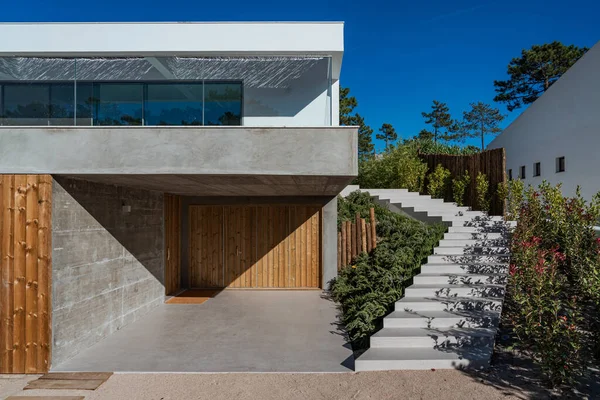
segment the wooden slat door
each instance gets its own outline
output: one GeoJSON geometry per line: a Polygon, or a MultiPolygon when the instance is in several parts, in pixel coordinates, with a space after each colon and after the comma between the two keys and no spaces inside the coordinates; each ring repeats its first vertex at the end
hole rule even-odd
{"type": "Polygon", "coordinates": [[[317,206],[273,205],[262,205],[258,206],[190,206],[190,265],[191,287],[206,288],[212,287],[229,288],[319,288],[321,283],[321,208],[317,206]],[[218,254],[224,254],[222,259],[218,254]]]}
{"type": "Polygon", "coordinates": [[[50,301],[51,263],[51,223],[52,179],[50,175],[0,175],[0,373],[42,373],[47,371],[50,365],[51,337],[50,301]]]}
{"type": "Polygon", "coordinates": [[[254,207],[242,206],[225,207],[225,253],[226,257],[225,270],[225,285],[230,288],[252,288],[256,286],[256,268],[255,264],[256,248],[256,242],[255,238],[256,228],[255,222],[256,218],[254,207]]]}
{"type": "Polygon", "coordinates": [[[190,287],[195,288],[219,288],[224,287],[224,244],[223,231],[224,207],[220,206],[190,206],[189,211],[189,220],[190,232],[189,236],[190,270],[190,287]]]}

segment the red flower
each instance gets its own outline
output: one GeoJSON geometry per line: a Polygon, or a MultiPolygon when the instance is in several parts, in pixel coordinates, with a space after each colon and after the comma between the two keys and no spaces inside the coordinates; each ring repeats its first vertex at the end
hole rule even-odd
{"type": "Polygon", "coordinates": [[[509,269],[509,274],[512,276],[514,276],[516,272],[516,265],[514,264],[510,264],[509,269]]]}

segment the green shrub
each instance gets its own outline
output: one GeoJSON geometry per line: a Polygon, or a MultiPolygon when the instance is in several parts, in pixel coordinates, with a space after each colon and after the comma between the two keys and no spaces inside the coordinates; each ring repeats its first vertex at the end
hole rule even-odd
{"type": "Polygon", "coordinates": [[[448,190],[448,186],[451,178],[451,174],[449,170],[445,168],[440,164],[438,164],[432,173],[428,174],[428,180],[427,191],[429,195],[433,198],[444,199],[446,194],[448,190]]]}
{"type": "Polygon", "coordinates": [[[469,185],[470,181],[470,177],[468,171],[465,170],[465,173],[462,175],[453,179],[453,190],[452,190],[454,202],[459,206],[464,206],[465,202],[464,200],[466,191],[469,185]]]}
{"type": "Polygon", "coordinates": [[[359,174],[357,182],[362,188],[404,188],[414,192],[422,192],[424,181],[427,170],[427,165],[418,158],[416,150],[413,146],[408,146],[400,145],[391,148],[382,154],[364,161],[359,164],[359,174]]]}
{"type": "Polygon", "coordinates": [[[488,194],[489,188],[489,183],[487,177],[483,172],[479,172],[476,178],[476,184],[477,208],[482,211],[489,211],[490,202],[488,194]]]}
{"type": "Polygon", "coordinates": [[[571,382],[581,374],[594,355],[599,356],[600,344],[597,333],[600,329],[600,242],[596,239],[593,227],[600,216],[600,194],[596,195],[589,204],[583,200],[578,189],[574,197],[568,199],[562,195],[560,184],[554,187],[544,182],[536,189],[530,186],[525,190],[521,181],[511,181],[509,185],[508,202],[509,215],[518,222],[511,239],[511,261],[503,319],[504,323],[512,328],[517,339],[515,347],[530,353],[545,374],[550,384],[554,385],[571,382]]]}
{"type": "Polygon", "coordinates": [[[355,350],[367,347],[369,336],[374,333],[381,323],[383,317],[393,309],[394,304],[402,295],[407,282],[419,269],[421,265],[445,232],[445,227],[441,225],[428,225],[399,214],[394,213],[374,203],[367,193],[354,192],[345,199],[338,197],[338,221],[353,219],[357,211],[365,218],[371,206],[375,208],[377,223],[376,229],[378,240],[377,247],[369,254],[364,253],[358,257],[354,265],[343,268],[331,286],[332,297],[341,305],[342,315],[341,319],[347,330],[355,350]]]}
{"type": "Polygon", "coordinates": [[[420,139],[417,138],[405,140],[404,144],[409,145],[414,145],[418,147],[421,154],[435,154],[458,155],[470,155],[477,154],[481,152],[480,148],[472,145],[468,145],[464,147],[460,147],[456,145],[452,145],[440,142],[436,143],[430,139],[420,139]]]}

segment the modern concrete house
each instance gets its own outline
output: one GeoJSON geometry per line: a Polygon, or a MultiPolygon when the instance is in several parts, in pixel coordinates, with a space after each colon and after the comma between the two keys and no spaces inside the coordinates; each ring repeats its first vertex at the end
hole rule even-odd
{"type": "MultiPolygon", "coordinates": [[[[13,24],[0,24],[0,50],[0,91],[1,257],[2,263],[0,356],[0,373],[41,372],[56,367],[148,313],[184,289],[322,289],[337,274],[337,195],[357,174],[357,128],[338,126],[339,81],[343,51],[343,23],[77,23],[13,24]]],[[[236,297],[250,296],[253,291],[239,291],[236,297]]]]}
{"type": "Polygon", "coordinates": [[[600,177],[597,172],[598,152],[600,145],[599,124],[600,126],[600,82],[599,76],[600,66],[600,42],[594,46],[536,101],[532,104],[494,140],[488,145],[488,149],[505,147],[506,151],[506,163],[509,179],[522,179],[527,184],[538,186],[544,179],[554,185],[562,181],[563,193],[568,196],[574,195],[577,185],[581,185],[582,195],[588,200],[600,190],[600,177]]]}

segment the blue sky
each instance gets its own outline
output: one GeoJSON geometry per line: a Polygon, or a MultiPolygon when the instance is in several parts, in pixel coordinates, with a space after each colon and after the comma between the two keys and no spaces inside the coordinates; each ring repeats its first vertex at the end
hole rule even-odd
{"type": "MultiPolygon", "coordinates": [[[[105,0],[98,2],[55,0],[6,1],[0,15],[1,21],[246,21],[315,21],[320,20],[345,21],[345,51],[341,81],[359,101],[358,110],[375,130],[385,122],[391,123],[403,138],[413,136],[425,127],[420,111],[428,111],[433,99],[447,102],[454,117],[459,117],[471,102],[482,101],[491,103],[494,96],[493,79],[505,79],[506,67],[511,58],[519,55],[522,48],[557,40],[564,43],[590,47],[600,40],[600,25],[597,18],[600,13],[600,2],[591,0],[549,1],[476,1],[472,0],[415,2],[370,0],[358,2],[344,1],[306,0],[301,2],[248,0],[231,0],[226,2],[177,0],[151,2],[138,0],[105,0]]],[[[510,123],[522,109],[509,113],[499,104],[500,109],[508,116],[504,125],[510,123]]]]}

